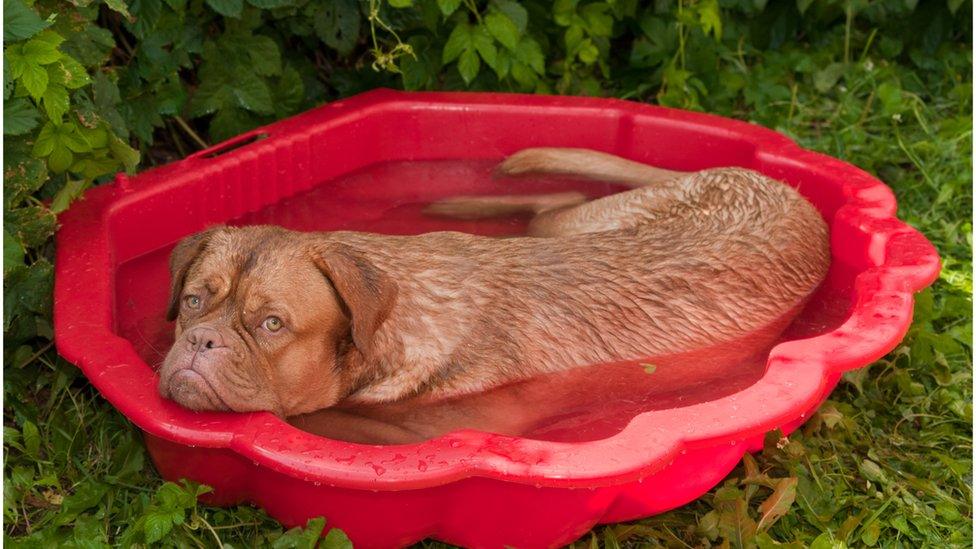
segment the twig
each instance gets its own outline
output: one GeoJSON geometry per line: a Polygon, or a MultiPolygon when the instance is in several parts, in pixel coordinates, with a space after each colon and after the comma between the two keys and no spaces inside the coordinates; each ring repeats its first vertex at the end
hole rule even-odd
{"type": "Polygon", "coordinates": [[[208,529],[215,539],[217,543],[217,547],[222,547],[223,543],[219,536],[212,525],[198,513],[197,514],[196,509],[194,509],[194,518],[197,519],[208,529]]]}
{"type": "Polygon", "coordinates": [[[206,141],[203,140],[182,117],[178,116],[174,116],[174,119],[180,126],[200,147],[204,149],[209,147],[206,141]]]}
{"type": "Polygon", "coordinates": [[[868,53],[869,50],[877,33],[878,28],[874,28],[870,34],[859,58],[859,62],[863,62],[868,53]]]}
{"type": "Polygon", "coordinates": [[[46,344],[22,363],[16,366],[17,369],[21,369],[35,360],[41,355],[52,347],[54,343],[51,341],[46,344]]]}
{"type": "Polygon", "coordinates": [[[473,0],[465,0],[465,4],[471,13],[473,13],[477,22],[480,25],[482,21],[480,14],[473,0]]]}
{"type": "Polygon", "coordinates": [[[179,152],[181,158],[186,157],[187,154],[179,137],[178,134],[171,123],[167,120],[165,124],[169,132],[174,144],[179,152]]]}
{"type": "Polygon", "coordinates": [[[253,526],[263,524],[260,522],[255,522],[244,522],[228,525],[212,526],[211,528],[214,530],[230,529],[242,527],[247,526],[253,526]]]}

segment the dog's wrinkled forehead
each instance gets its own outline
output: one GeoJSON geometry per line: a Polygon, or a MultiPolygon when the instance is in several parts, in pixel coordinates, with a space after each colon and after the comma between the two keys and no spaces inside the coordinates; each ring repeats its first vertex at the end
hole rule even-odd
{"type": "Polygon", "coordinates": [[[261,259],[272,250],[281,250],[286,243],[286,231],[272,227],[247,227],[243,228],[215,227],[186,238],[177,245],[170,258],[172,283],[170,308],[167,316],[174,319],[182,295],[190,291],[206,291],[212,294],[226,294],[242,276],[259,268],[262,263],[271,263],[270,258],[261,259]]]}
{"type": "Polygon", "coordinates": [[[215,228],[202,244],[185,275],[182,293],[204,292],[213,299],[209,302],[217,309],[232,308],[249,314],[274,305],[294,310],[295,321],[300,323],[309,305],[333,297],[331,288],[315,266],[297,233],[292,233],[276,227],[215,228]]]}

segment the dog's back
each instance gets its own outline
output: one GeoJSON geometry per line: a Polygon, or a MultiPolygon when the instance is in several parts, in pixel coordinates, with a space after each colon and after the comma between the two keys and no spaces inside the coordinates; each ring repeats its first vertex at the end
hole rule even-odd
{"type": "Polygon", "coordinates": [[[660,170],[593,151],[530,148],[500,165],[501,175],[555,174],[624,183],[636,189],[589,202],[541,211],[529,229],[534,238],[493,239],[458,233],[437,233],[403,238],[370,236],[363,246],[383,270],[397,272],[400,289],[397,306],[377,334],[382,348],[394,351],[384,359],[389,376],[376,387],[358,393],[362,400],[384,400],[408,386],[408,394],[448,395],[475,391],[532,375],[581,365],[671,354],[743,338],[752,346],[771,343],[825,277],[830,259],[826,224],[815,209],[792,188],[749,170],[728,167],[687,174],[660,170]]]}

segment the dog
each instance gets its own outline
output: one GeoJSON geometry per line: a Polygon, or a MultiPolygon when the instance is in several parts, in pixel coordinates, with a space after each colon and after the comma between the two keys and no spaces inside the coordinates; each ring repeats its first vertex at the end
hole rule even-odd
{"type": "Polygon", "coordinates": [[[791,187],[745,168],[719,168],[677,173],[586,149],[532,148],[511,155],[496,168],[501,177],[554,175],[626,185],[630,190],[590,201],[577,192],[530,196],[454,197],[429,205],[427,214],[469,219],[524,213],[533,214],[526,237],[492,238],[456,232],[396,236],[347,231],[303,233],[272,226],[214,227],[179,241],[170,258],[172,284],[167,320],[175,320],[175,340],[159,372],[159,393],[192,410],[269,411],[286,418],[338,405],[371,405],[417,399],[434,401],[478,393],[530,378],[594,364],[677,354],[726,342],[749,341],[746,356],[770,341],[753,341],[748,334],[784,328],[826,276],[830,261],[827,225],[816,209],[791,187]]]}

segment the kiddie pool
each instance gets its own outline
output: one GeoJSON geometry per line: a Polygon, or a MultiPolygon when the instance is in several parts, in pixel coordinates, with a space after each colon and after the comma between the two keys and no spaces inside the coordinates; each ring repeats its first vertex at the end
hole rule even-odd
{"type": "Polygon", "coordinates": [[[787,434],[805,421],[832,390],[844,371],[864,366],[888,353],[904,335],[912,317],[913,295],[936,279],[940,264],[935,249],[922,235],[895,218],[896,201],[886,185],[851,165],[800,148],[782,135],[754,125],[713,116],[608,99],[460,93],[404,93],[377,89],[253,131],[179,161],[91,190],[62,216],[57,238],[55,329],[58,352],[79,366],[104,397],[141,429],[157,469],[167,479],[189,478],[215,488],[206,501],[220,505],[251,501],[290,527],[319,515],[348,534],[358,548],[402,546],[428,537],[470,547],[552,547],[572,542],[595,525],[637,519],[684,505],[717,484],[747,452],[761,448],[765,432],[778,428],[787,434]],[[417,444],[381,446],[346,443],[305,433],[267,413],[193,413],[159,397],[153,367],[172,338],[163,317],[168,286],[166,255],[178,239],[216,223],[276,222],[289,227],[324,230],[369,227],[404,233],[450,228],[502,235],[507,229],[490,221],[455,222],[425,218],[419,208],[400,210],[397,224],[385,226],[376,201],[392,191],[421,203],[452,194],[504,192],[503,183],[484,177],[468,180],[383,169],[383,161],[459,160],[485,164],[530,146],[570,146],[603,150],[661,167],[684,170],[733,165],[753,168],[798,188],[830,222],[833,266],[827,280],[772,351],[758,380],[732,395],[638,414],[614,435],[594,440],[557,442],[462,430],[417,444]],[[302,195],[281,205],[282,200],[319,187],[338,177],[373,167],[369,176],[309,209],[302,195]]]}

